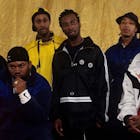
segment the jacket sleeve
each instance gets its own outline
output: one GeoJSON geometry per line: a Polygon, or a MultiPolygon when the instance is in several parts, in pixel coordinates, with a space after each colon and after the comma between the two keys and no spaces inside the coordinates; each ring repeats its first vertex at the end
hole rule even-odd
{"type": "Polygon", "coordinates": [[[117,117],[120,121],[124,121],[124,117],[128,115],[137,115],[137,111],[136,98],[136,93],[137,95],[136,90],[138,89],[134,89],[133,86],[132,82],[128,76],[129,75],[125,74],[123,82],[123,93],[121,99],[121,100],[118,106],[119,112],[118,116],[117,117]]]}
{"type": "Polygon", "coordinates": [[[18,110],[17,110],[21,118],[26,121],[35,122],[35,123],[45,121],[49,119],[50,107],[51,98],[52,94],[51,93],[51,89],[49,85],[44,82],[41,84],[39,84],[43,86],[40,87],[39,85],[35,92],[35,88],[34,90],[29,90],[29,92],[31,95],[31,99],[26,103],[21,105],[19,109],[18,107],[18,110]],[[35,93],[36,91],[36,95],[35,93]]]}
{"type": "Polygon", "coordinates": [[[59,95],[60,91],[59,93],[60,90],[59,90],[61,86],[60,83],[62,82],[59,82],[60,78],[60,76],[59,78],[61,72],[59,72],[59,67],[57,63],[58,59],[57,60],[57,55],[56,52],[53,58],[52,66],[53,76],[53,83],[52,85],[53,89],[52,98],[51,107],[51,111],[50,115],[51,114],[50,116],[52,120],[57,120],[55,119],[61,118],[60,115],[60,102],[59,95]]]}
{"type": "Polygon", "coordinates": [[[98,49],[97,54],[97,60],[96,77],[97,75],[96,80],[97,78],[96,83],[96,87],[95,87],[97,91],[97,98],[96,102],[97,106],[97,120],[100,121],[102,122],[100,123],[105,123],[103,122],[108,121],[107,111],[108,107],[109,95],[109,80],[108,73],[107,62],[105,56],[100,49],[98,49]]]}

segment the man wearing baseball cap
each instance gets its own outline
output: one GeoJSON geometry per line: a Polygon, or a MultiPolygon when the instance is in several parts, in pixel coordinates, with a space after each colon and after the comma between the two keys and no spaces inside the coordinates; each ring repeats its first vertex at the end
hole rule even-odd
{"type": "Polygon", "coordinates": [[[51,21],[51,16],[47,9],[43,8],[40,7],[40,8],[34,10],[34,12],[31,19],[32,21],[32,30],[35,32],[37,32],[36,38],[37,39],[26,45],[25,46],[29,54],[30,60],[31,60],[33,65],[35,66],[37,71],[47,79],[50,85],[52,85],[52,61],[55,50],[58,48],[64,39],[60,37],[55,35],[50,29],[51,21]]]}
{"type": "Polygon", "coordinates": [[[46,79],[40,75],[34,70],[32,70],[32,65],[30,60],[29,59],[28,53],[25,48],[18,46],[16,46],[11,49],[8,53],[7,58],[7,64],[10,75],[9,78],[6,83],[0,81],[0,139],[5,140],[51,140],[49,120],[49,114],[51,98],[51,89],[46,79]]]}
{"type": "Polygon", "coordinates": [[[129,65],[132,61],[136,54],[140,52],[140,39],[137,38],[137,34],[140,33],[140,23],[139,23],[137,15],[132,12],[128,12],[123,15],[118,17],[116,20],[116,21],[119,26],[120,31],[119,35],[120,35],[118,43],[110,47],[105,53],[107,58],[109,71],[110,71],[110,80],[111,82],[110,87],[111,87],[110,91],[109,108],[108,113],[109,117],[109,121],[107,126],[109,130],[109,134],[107,135],[111,136],[111,139],[114,139],[114,135],[116,139],[124,138],[128,140],[129,138],[129,133],[125,127],[123,125],[121,121],[117,120],[118,111],[118,104],[120,101],[123,91],[122,84],[124,77],[124,75],[127,70],[129,65]]]}
{"type": "Polygon", "coordinates": [[[121,24],[122,20],[125,20],[123,19],[127,18],[131,20],[135,22],[134,23],[137,29],[136,33],[140,33],[140,23],[138,21],[138,17],[132,12],[131,12],[124,14],[124,15],[117,18],[116,21],[119,25],[121,24]]]}

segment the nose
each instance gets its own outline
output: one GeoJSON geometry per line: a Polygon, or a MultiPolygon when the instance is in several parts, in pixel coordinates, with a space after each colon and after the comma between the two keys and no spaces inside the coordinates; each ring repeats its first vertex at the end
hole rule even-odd
{"type": "Polygon", "coordinates": [[[73,28],[73,25],[71,24],[67,24],[67,27],[66,25],[65,29],[70,30],[74,29],[73,28]]]}
{"type": "Polygon", "coordinates": [[[17,65],[14,69],[15,73],[19,73],[20,71],[20,67],[18,66],[17,65]]]}
{"type": "Polygon", "coordinates": [[[39,29],[40,28],[44,27],[44,23],[42,21],[39,25],[39,29]]]}
{"type": "Polygon", "coordinates": [[[40,27],[45,27],[46,25],[46,21],[45,23],[42,19],[39,24],[40,27]]]}

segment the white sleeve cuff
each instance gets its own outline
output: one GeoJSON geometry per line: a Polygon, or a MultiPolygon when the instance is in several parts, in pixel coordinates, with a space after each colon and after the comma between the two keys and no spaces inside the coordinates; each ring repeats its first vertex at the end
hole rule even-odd
{"type": "Polygon", "coordinates": [[[28,102],[31,98],[31,96],[27,89],[25,90],[18,95],[20,99],[21,104],[24,104],[28,102]]]}

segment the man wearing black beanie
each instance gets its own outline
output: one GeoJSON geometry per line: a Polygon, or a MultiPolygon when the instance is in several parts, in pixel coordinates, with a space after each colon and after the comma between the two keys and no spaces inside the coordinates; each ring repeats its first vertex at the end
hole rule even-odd
{"type": "Polygon", "coordinates": [[[0,139],[3,140],[51,140],[50,128],[49,117],[49,112],[51,97],[51,89],[47,80],[40,75],[34,71],[31,71],[32,65],[29,59],[28,53],[27,52],[25,48],[18,46],[16,46],[9,51],[7,57],[7,64],[10,75],[9,80],[7,80],[6,84],[1,81],[0,82],[0,139]]]}

